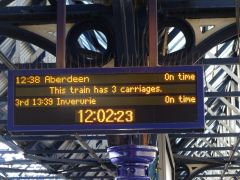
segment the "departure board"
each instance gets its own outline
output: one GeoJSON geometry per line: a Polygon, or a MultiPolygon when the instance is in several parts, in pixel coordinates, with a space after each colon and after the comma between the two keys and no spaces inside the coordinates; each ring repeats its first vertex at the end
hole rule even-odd
{"type": "Polygon", "coordinates": [[[25,70],[17,70],[9,71],[8,77],[9,83],[8,88],[8,127],[9,131],[71,131],[99,133],[154,132],[181,131],[190,130],[190,131],[202,129],[204,125],[202,68],[199,66],[186,66],[182,67],[160,67],[106,68],[70,69],[25,70]]]}

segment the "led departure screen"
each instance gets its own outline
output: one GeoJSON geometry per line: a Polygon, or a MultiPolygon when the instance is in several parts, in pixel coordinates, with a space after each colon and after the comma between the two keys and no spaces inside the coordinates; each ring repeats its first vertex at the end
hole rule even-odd
{"type": "Polygon", "coordinates": [[[60,69],[38,70],[19,70],[9,71],[9,114],[8,127],[10,131],[60,131],[101,132],[117,132],[119,133],[127,131],[136,132],[158,132],[172,130],[179,130],[188,129],[190,130],[203,128],[203,94],[202,71],[201,67],[190,67],[186,67],[126,68],[102,68],[80,69],[60,69]]]}

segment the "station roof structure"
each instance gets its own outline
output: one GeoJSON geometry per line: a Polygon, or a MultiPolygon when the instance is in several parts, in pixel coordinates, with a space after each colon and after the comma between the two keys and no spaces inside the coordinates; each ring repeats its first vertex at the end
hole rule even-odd
{"type": "MultiPolygon", "coordinates": [[[[176,167],[176,179],[212,179],[240,179],[240,91],[239,26],[240,2],[236,0],[158,0],[158,22],[159,40],[158,44],[159,58],[158,62],[160,66],[199,65],[204,66],[204,95],[205,125],[204,132],[178,133],[168,134],[176,167]]],[[[7,99],[8,93],[8,70],[21,69],[48,69],[56,67],[56,0],[1,0],[0,5],[0,140],[0,178],[5,179],[114,179],[112,175],[116,173],[116,168],[108,158],[106,148],[113,145],[118,145],[124,142],[141,142],[142,135],[130,135],[82,134],[65,132],[61,134],[47,133],[10,133],[6,128],[8,105],[7,99]]],[[[67,33],[66,42],[67,49],[66,64],[67,68],[77,68],[127,66],[145,66],[148,55],[147,1],[141,0],[67,0],[67,8],[66,29],[67,33]]],[[[149,138],[145,144],[155,145],[155,139],[149,138]]]]}

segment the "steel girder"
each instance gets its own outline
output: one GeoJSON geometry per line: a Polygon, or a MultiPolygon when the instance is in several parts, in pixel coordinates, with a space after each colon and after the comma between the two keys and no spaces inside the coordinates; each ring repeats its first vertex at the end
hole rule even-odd
{"type": "MultiPolygon", "coordinates": [[[[174,152],[183,155],[194,158],[195,157],[205,157],[209,159],[216,160],[220,163],[213,166],[210,163],[202,162],[200,168],[193,171],[188,169],[192,166],[185,168],[190,171],[188,175],[183,175],[182,178],[194,179],[211,177],[226,177],[230,176],[235,177],[236,173],[225,174],[227,168],[228,169],[230,164],[234,164],[238,162],[239,129],[239,96],[238,92],[239,82],[239,65],[224,65],[219,64],[213,65],[205,66],[205,108],[206,112],[205,116],[206,118],[205,133],[209,133],[206,135],[202,135],[198,136],[193,134],[187,137],[182,134],[174,135],[173,134],[174,140],[172,140],[174,152]],[[217,166],[222,166],[221,173],[209,174],[211,168],[217,166]],[[230,136],[231,133],[235,133],[234,137],[230,136]],[[220,134],[223,133],[223,136],[220,134]]],[[[209,57],[213,58],[213,57],[217,58],[216,54],[220,55],[218,49],[213,55],[211,51],[209,53],[209,57]]],[[[181,163],[185,161],[185,166],[190,163],[182,158],[181,163]]],[[[230,45],[226,45],[224,51],[230,45]]],[[[234,54],[230,51],[231,54],[234,54]]]]}
{"type": "Polygon", "coordinates": [[[235,8],[235,2],[234,0],[230,0],[226,1],[222,0],[215,1],[209,0],[163,0],[161,1],[160,1],[162,8],[164,14],[171,14],[171,16],[183,16],[187,18],[210,18],[223,17],[230,16],[230,17],[234,16],[232,9],[233,8],[235,8]],[[224,13],[221,12],[224,10],[224,13]]]}
{"type": "MultiPolygon", "coordinates": [[[[201,58],[197,63],[197,64],[202,65],[231,65],[238,64],[239,62],[239,58],[235,57],[231,57],[227,58],[201,58]]],[[[31,69],[50,68],[54,68],[56,67],[55,63],[42,63],[38,62],[39,63],[27,63],[21,64],[15,63],[14,65],[19,69],[31,69]]],[[[0,71],[4,71],[8,70],[8,67],[5,65],[4,64],[0,64],[0,71]]],[[[206,91],[205,96],[210,96],[215,92],[207,92],[206,91]]],[[[234,93],[235,92],[226,92],[229,93],[234,93]]],[[[224,92],[220,92],[218,93],[222,93],[224,92]]],[[[238,95],[239,94],[235,94],[236,95],[238,95]]],[[[36,62],[38,61],[34,61],[36,62]]],[[[235,95],[233,94],[233,96],[235,95]]]]}
{"type": "MultiPolygon", "coordinates": [[[[85,27],[85,31],[91,28],[104,32],[108,42],[108,46],[106,51],[101,51],[102,53],[95,53],[95,55],[90,55],[94,58],[104,60],[112,56],[113,45],[111,43],[112,39],[116,38],[117,55],[118,54],[123,54],[115,56],[121,56],[124,54],[118,51],[124,46],[118,45],[119,41],[124,42],[117,36],[120,35],[120,30],[131,34],[123,34],[129,42],[128,41],[129,46],[124,45],[125,48],[130,47],[132,50],[128,48],[131,52],[125,51],[131,54],[130,57],[134,60],[134,56],[142,58],[145,57],[146,51],[146,45],[142,44],[142,41],[146,40],[146,36],[141,38],[145,32],[140,29],[146,29],[146,23],[142,25],[142,22],[146,22],[146,14],[144,10],[135,12],[129,8],[125,8],[121,17],[112,14],[111,7],[102,5],[90,4],[92,5],[71,5],[67,7],[67,22],[80,24],[85,27]],[[121,27],[117,28],[118,33],[112,34],[110,33],[114,28],[114,22],[119,22],[118,18],[122,19],[127,16],[127,23],[129,20],[128,30],[121,27]],[[100,23],[103,24],[107,21],[107,26],[111,29],[102,29],[97,23],[100,19],[105,19],[100,23]],[[137,50],[133,42],[141,43],[140,44],[137,50]],[[130,24],[135,25],[135,22],[137,26],[130,28],[130,24]],[[98,21],[93,21],[97,15],[98,21]],[[88,27],[90,22],[91,26],[86,29],[86,25],[88,27]],[[130,29],[134,31],[131,33],[130,29]],[[136,13],[136,19],[134,17],[136,13]],[[133,17],[131,21],[130,17],[133,17]]],[[[46,39],[42,38],[35,34],[35,36],[31,38],[34,34],[28,34],[31,33],[21,28],[14,30],[14,28],[17,28],[16,25],[20,26],[27,25],[56,23],[56,10],[51,7],[31,6],[33,7],[17,7],[2,9],[0,13],[0,22],[4,23],[6,19],[9,24],[14,26],[4,27],[2,34],[7,32],[7,36],[12,36],[17,34],[10,31],[18,31],[22,30],[27,35],[14,37],[22,40],[26,40],[22,37],[28,36],[27,42],[29,41],[47,50],[53,54],[55,54],[54,44],[46,39]],[[32,41],[37,38],[39,38],[36,41],[32,41]]],[[[209,47],[202,46],[194,48],[189,52],[190,48],[194,40],[191,29],[187,22],[183,20],[184,16],[177,16],[178,18],[170,17],[165,17],[160,14],[159,17],[159,28],[169,25],[175,26],[183,32],[187,41],[185,51],[181,51],[181,53],[175,53],[171,56],[163,58],[160,62],[164,64],[165,60],[169,64],[171,64],[181,57],[187,64],[192,64],[192,58],[198,58],[199,54],[203,54],[209,47]],[[190,56],[185,57],[187,52],[190,56]],[[197,48],[198,53],[195,52],[197,48]],[[171,61],[167,60],[171,59],[171,61]]],[[[74,43],[69,43],[69,47],[72,46],[68,52],[69,61],[74,61],[71,59],[84,59],[81,54],[76,57],[70,50],[79,47],[74,43]]],[[[220,7],[226,10],[230,7],[233,12],[234,7],[230,1],[230,4],[226,4],[220,7]]],[[[71,41],[77,39],[73,37],[80,35],[75,33],[71,34],[71,30],[68,39],[71,41]]],[[[94,53],[82,49],[84,56],[90,56],[89,53],[94,53]]],[[[187,6],[192,4],[191,8],[193,9],[199,6],[186,2],[187,6]]],[[[113,8],[114,8],[117,3],[113,1],[113,8]]],[[[221,34],[228,34],[228,32],[221,32],[221,34]]],[[[78,27],[76,31],[82,32],[78,27]]],[[[214,7],[219,8],[219,7],[216,3],[214,7]]],[[[124,7],[123,5],[115,7],[124,7]]],[[[212,43],[214,36],[213,39],[209,39],[212,43]]],[[[88,63],[84,60],[85,65],[88,63]]],[[[178,2],[170,2],[174,4],[178,2]]],[[[130,8],[130,5],[125,6],[130,8]]],[[[225,36],[218,36],[221,38],[225,36]]],[[[194,3],[200,3],[199,1],[194,3]]],[[[209,42],[204,44],[210,44],[209,42]]],[[[214,16],[216,19],[217,15],[214,16]]],[[[122,23],[117,23],[118,25],[122,23]]]]}

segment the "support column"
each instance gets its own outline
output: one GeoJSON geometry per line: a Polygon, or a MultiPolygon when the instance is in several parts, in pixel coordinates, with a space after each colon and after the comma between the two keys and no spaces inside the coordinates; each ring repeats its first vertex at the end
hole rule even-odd
{"type": "Polygon", "coordinates": [[[58,0],[57,3],[57,39],[56,56],[56,67],[59,68],[65,68],[65,49],[65,35],[66,37],[65,33],[66,17],[66,0],[58,0]]]}
{"type": "Polygon", "coordinates": [[[114,21],[115,21],[114,27],[115,29],[116,49],[115,66],[135,66],[139,65],[137,57],[136,45],[135,18],[135,12],[134,5],[132,0],[113,0],[112,3],[114,21]]]}
{"type": "Polygon", "coordinates": [[[152,180],[148,176],[148,167],[151,162],[155,159],[157,151],[158,151],[157,147],[151,146],[128,145],[122,145],[124,146],[117,146],[108,148],[107,151],[109,153],[109,157],[112,163],[116,165],[117,166],[117,170],[118,176],[114,179],[117,180],[152,180]]]}
{"type": "Polygon", "coordinates": [[[158,24],[157,15],[158,17],[157,10],[157,0],[149,0],[149,35],[149,65],[150,67],[154,67],[158,65],[158,24]]]}
{"type": "MultiPolygon", "coordinates": [[[[108,148],[107,151],[109,155],[109,158],[113,164],[117,166],[117,176],[114,180],[152,180],[148,175],[148,170],[149,164],[151,164],[156,157],[158,149],[157,147],[144,145],[123,145],[121,146],[116,146],[108,148]]],[[[136,50],[135,23],[135,13],[133,10],[133,6],[132,1],[128,0],[127,1],[121,0],[113,0],[113,11],[114,15],[116,21],[115,32],[118,32],[116,39],[117,39],[116,48],[117,46],[117,60],[115,63],[116,66],[133,66],[142,65],[137,61],[136,50]]],[[[157,66],[158,58],[158,48],[157,42],[158,38],[157,27],[157,0],[149,0],[149,50],[149,54],[150,58],[149,62],[149,66],[157,66]]],[[[146,135],[142,138],[147,142],[148,137],[146,135]]]]}

